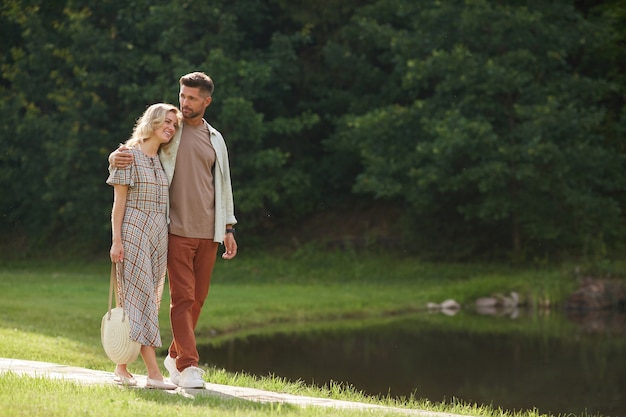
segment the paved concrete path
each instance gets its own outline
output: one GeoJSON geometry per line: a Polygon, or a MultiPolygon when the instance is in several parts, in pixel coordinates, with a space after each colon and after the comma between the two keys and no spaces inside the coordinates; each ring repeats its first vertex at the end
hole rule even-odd
{"type": "MultiPolygon", "coordinates": [[[[396,408],[355,402],[294,395],[261,390],[252,388],[239,387],[210,383],[206,383],[206,389],[178,389],[174,391],[163,391],[172,394],[177,394],[192,398],[199,395],[212,395],[227,399],[233,398],[264,403],[286,403],[303,407],[310,406],[333,407],[343,409],[363,409],[392,411],[407,415],[426,417],[463,417],[453,414],[396,408]]],[[[39,362],[15,359],[0,358],[0,373],[11,372],[20,375],[26,375],[34,377],[46,377],[66,380],[84,384],[116,384],[113,372],[108,372],[44,362],[39,362]]],[[[135,375],[138,382],[138,388],[145,388],[146,376],[135,375]]]]}

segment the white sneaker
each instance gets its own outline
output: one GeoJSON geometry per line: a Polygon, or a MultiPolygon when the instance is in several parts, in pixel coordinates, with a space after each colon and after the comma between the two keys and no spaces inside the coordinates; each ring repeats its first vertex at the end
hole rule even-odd
{"type": "Polygon", "coordinates": [[[168,372],[169,372],[170,376],[169,378],[172,383],[176,385],[179,385],[180,373],[177,368],[176,365],[176,359],[172,358],[168,353],[164,361],[164,365],[168,372]]]}
{"type": "Polygon", "coordinates": [[[202,377],[205,371],[195,366],[191,366],[186,368],[181,372],[177,385],[182,388],[205,388],[205,382],[202,377]]]}

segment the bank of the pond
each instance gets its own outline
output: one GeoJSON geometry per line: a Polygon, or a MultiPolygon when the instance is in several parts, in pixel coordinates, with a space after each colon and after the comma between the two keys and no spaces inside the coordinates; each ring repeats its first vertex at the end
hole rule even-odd
{"type": "MultiPolygon", "coordinates": [[[[243,333],[272,332],[274,327],[291,326],[310,327],[320,322],[375,318],[424,311],[430,303],[438,304],[451,299],[459,303],[463,309],[472,309],[477,299],[516,292],[527,309],[562,308],[568,297],[579,288],[581,281],[590,274],[624,276],[625,265],[617,262],[593,269],[574,264],[522,268],[499,264],[434,264],[387,254],[343,252],[321,253],[296,253],[279,256],[269,253],[246,254],[243,250],[235,260],[217,262],[210,294],[197,327],[200,343],[207,343],[221,335],[228,336],[243,333]]],[[[97,343],[97,335],[89,330],[99,325],[100,312],[107,305],[109,264],[105,261],[87,262],[80,260],[30,260],[26,262],[9,262],[0,260],[0,295],[3,299],[3,310],[0,314],[0,324],[97,343]],[[62,319],[57,323],[47,323],[54,317],[62,319]],[[55,311],[57,315],[51,317],[48,311],[55,311]]],[[[160,316],[161,328],[169,329],[168,306],[169,296],[166,285],[160,316]]],[[[168,344],[169,332],[163,331],[164,345],[168,344]]]]}

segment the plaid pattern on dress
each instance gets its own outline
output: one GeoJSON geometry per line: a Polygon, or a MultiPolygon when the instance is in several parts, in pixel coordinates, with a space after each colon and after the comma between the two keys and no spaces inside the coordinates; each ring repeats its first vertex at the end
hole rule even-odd
{"type": "Polygon", "coordinates": [[[161,347],[162,343],[159,329],[158,312],[162,297],[166,271],[168,234],[166,214],[169,195],[167,178],[158,157],[148,157],[140,149],[130,149],[134,156],[134,163],[126,168],[112,168],[106,184],[129,185],[121,235],[124,251],[123,273],[118,276],[117,283],[122,305],[127,311],[130,319],[131,339],[145,346],[161,347]]]}

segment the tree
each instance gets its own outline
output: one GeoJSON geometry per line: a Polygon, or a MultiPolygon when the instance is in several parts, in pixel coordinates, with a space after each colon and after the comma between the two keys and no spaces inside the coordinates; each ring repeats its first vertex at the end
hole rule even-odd
{"type": "Polygon", "coordinates": [[[602,130],[608,112],[605,103],[616,83],[595,73],[593,63],[598,51],[610,36],[602,21],[588,21],[568,2],[497,2],[482,1],[416,2],[399,0],[379,2],[362,13],[345,32],[345,43],[359,48],[370,39],[390,49],[382,64],[366,58],[366,66],[394,66],[389,79],[397,81],[394,94],[374,109],[346,116],[336,142],[359,153],[364,167],[355,184],[355,190],[379,197],[402,197],[412,208],[413,224],[424,227],[425,237],[429,242],[456,239],[461,245],[482,241],[492,248],[505,244],[517,258],[531,252],[544,253],[554,248],[583,247],[589,243],[601,244],[618,235],[614,225],[623,223],[620,205],[613,193],[623,187],[623,158],[607,145],[602,130]]]}
{"type": "Polygon", "coordinates": [[[105,248],[109,241],[112,191],[105,184],[108,153],[129,136],[136,117],[155,101],[177,102],[177,81],[182,74],[196,70],[207,71],[216,81],[215,96],[206,118],[224,134],[230,149],[237,214],[247,237],[254,234],[264,239],[275,229],[282,238],[285,225],[296,224],[322,209],[337,210],[374,198],[406,210],[406,227],[399,227],[424,247],[465,257],[506,249],[516,256],[603,247],[624,239],[624,98],[624,7],[621,1],[515,1],[307,0],[296,3],[283,0],[221,0],[193,4],[187,0],[86,1],[5,0],[0,6],[0,108],[6,120],[0,127],[3,149],[0,153],[0,233],[6,241],[45,245],[61,241],[83,247],[105,248]]]}

